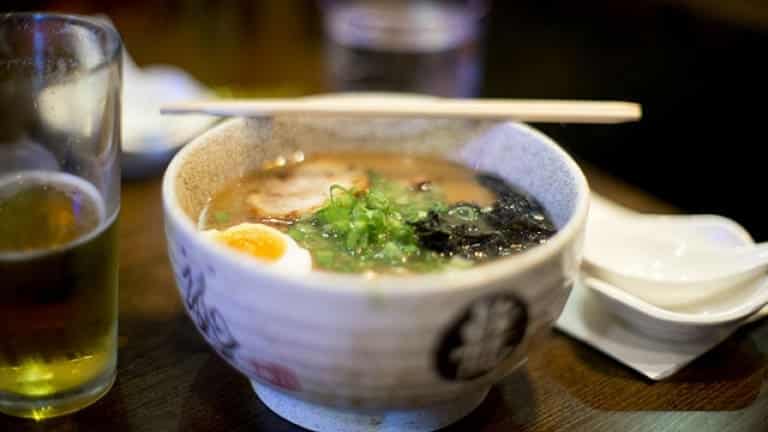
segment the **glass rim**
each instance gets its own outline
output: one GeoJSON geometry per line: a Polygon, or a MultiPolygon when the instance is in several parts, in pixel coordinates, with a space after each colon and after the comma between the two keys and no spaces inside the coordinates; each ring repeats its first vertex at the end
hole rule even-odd
{"type": "Polygon", "coordinates": [[[42,12],[28,11],[26,12],[9,12],[0,14],[0,29],[7,20],[17,18],[30,21],[39,20],[44,20],[59,21],[68,24],[79,26],[93,32],[98,31],[103,31],[113,46],[105,48],[105,59],[94,65],[83,69],[89,74],[93,73],[114,62],[121,56],[123,44],[121,36],[115,27],[106,19],[90,16],[51,12],[42,12]]]}
{"type": "MultiPolygon", "coordinates": [[[[472,20],[479,21],[486,18],[489,13],[490,12],[493,0],[466,0],[462,6],[465,11],[468,11],[472,20]]],[[[322,14],[328,13],[330,9],[332,9],[334,4],[339,3],[339,0],[318,0],[317,3],[319,6],[322,14]]]]}

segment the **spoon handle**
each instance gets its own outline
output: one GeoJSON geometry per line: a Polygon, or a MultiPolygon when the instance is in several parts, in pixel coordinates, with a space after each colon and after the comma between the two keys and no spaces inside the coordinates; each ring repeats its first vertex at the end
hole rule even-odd
{"type": "Polygon", "coordinates": [[[748,256],[751,263],[755,266],[763,265],[768,264],[768,242],[763,242],[750,246],[746,247],[742,253],[748,256]]]}

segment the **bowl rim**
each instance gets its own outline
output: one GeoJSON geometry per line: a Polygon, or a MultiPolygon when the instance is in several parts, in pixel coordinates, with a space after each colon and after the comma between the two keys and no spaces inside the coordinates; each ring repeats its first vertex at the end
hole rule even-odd
{"type": "Polygon", "coordinates": [[[467,269],[450,270],[434,273],[403,276],[391,275],[378,275],[371,279],[363,275],[326,272],[312,272],[313,276],[309,278],[304,274],[294,274],[277,270],[217,243],[199,234],[196,224],[181,209],[175,191],[176,179],[186,157],[198,148],[206,145],[210,137],[239,123],[244,126],[246,118],[238,117],[224,121],[195,138],[175,155],[165,172],[162,183],[162,197],[165,217],[188,237],[195,248],[200,248],[218,257],[229,266],[234,267],[255,280],[271,279],[277,282],[283,282],[285,287],[291,286],[337,294],[368,297],[372,289],[378,294],[405,296],[418,296],[434,292],[442,292],[496,285],[514,275],[535,267],[549,260],[566,248],[586,226],[590,195],[588,182],[579,166],[556,142],[541,132],[525,124],[514,122],[497,122],[496,126],[506,124],[534,137],[537,141],[546,146],[564,162],[576,185],[576,204],[572,215],[563,227],[547,242],[520,254],[497,260],[467,269]]]}

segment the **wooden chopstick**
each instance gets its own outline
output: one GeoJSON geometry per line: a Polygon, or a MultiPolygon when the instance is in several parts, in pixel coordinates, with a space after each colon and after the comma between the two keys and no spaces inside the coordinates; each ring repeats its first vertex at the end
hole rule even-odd
{"type": "Polygon", "coordinates": [[[195,101],[168,104],[161,109],[162,114],[204,114],[220,116],[260,117],[289,114],[307,116],[360,116],[438,118],[507,119],[537,123],[577,123],[612,124],[639,120],[642,116],[641,106],[635,103],[616,101],[484,99],[408,98],[368,99],[364,98],[282,99],[264,99],[195,101]]]}

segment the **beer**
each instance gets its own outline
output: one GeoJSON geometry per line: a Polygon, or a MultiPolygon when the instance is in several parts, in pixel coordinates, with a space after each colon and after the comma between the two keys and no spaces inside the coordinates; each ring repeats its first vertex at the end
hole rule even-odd
{"type": "Polygon", "coordinates": [[[0,177],[0,411],[19,416],[43,418],[74,411],[98,399],[109,387],[114,377],[117,312],[117,233],[116,213],[107,216],[103,199],[96,188],[87,181],[66,173],[28,171],[0,177]],[[57,402],[46,407],[46,400],[57,402]]]}

